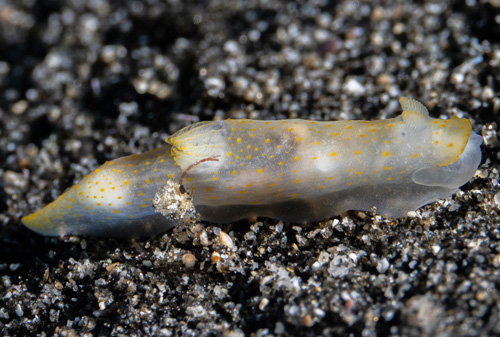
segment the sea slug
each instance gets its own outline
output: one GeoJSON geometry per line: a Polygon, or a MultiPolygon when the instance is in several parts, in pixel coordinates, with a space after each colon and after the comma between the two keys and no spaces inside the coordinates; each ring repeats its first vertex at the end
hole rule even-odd
{"type": "Polygon", "coordinates": [[[370,211],[374,205],[379,214],[397,218],[437,199],[448,197],[473,176],[481,160],[480,145],[483,139],[473,132],[469,120],[455,117],[448,120],[430,118],[426,108],[414,99],[400,98],[403,113],[396,118],[374,121],[352,121],[322,122],[296,119],[267,121],[243,119],[196,123],[181,130],[166,139],[167,145],[145,153],[121,158],[104,164],[43,209],[22,219],[26,226],[43,235],[55,236],[64,234],[122,237],[144,236],[161,232],[176,224],[154,211],[152,201],[157,191],[170,180],[178,181],[183,173],[189,168],[183,183],[184,188],[193,194],[195,206],[202,220],[221,223],[254,216],[262,216],[297,223],[322,220],[348,210],[370,211]]]}

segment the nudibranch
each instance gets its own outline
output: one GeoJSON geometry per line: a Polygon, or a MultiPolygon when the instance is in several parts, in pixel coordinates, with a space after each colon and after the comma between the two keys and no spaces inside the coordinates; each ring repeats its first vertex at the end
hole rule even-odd
{"type": "Polygon", "coordinates": [[[374,205],[378,214],[396,218],[438,199],[448,197],[473,176],[480,162],[482,138],[473,132],[470,120],[456,117],[447,120],[430,118],[427,109],[417,101],[404,97],[400,99],[403,111],[400,116],[388,120],[322,122],[296,119],[284,120],[228,120],[196,123],[181,130],[166,139],[167,145],[143,154],[124,157],[104,164],[43,209],[21,219],[26,226],[42,235],[82,235],[124,237],[145,236],[161,232],[177,224],[154,211],[152,201],[157,191],[170,180],[178,181],[185,171],[184,188],[194,194],[194,204],[202,220],[219,223],[229,222],[254,216],[261,216],[297,223],[323,220],[348,210],[370,211],[374,205]]]}

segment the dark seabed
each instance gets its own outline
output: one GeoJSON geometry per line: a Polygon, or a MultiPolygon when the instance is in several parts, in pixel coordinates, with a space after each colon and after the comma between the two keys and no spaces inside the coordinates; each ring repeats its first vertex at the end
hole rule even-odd
{"type": "Polygon", "coordinates": [[[500,0],[436,1],[278,1],[102,1],[0,0],[0,336],[11,336],[283,336],[500,336],[500,203],[499,180],[500,144],[497,137],[500,103],[500,0]],[[404,219],[388,219],[365,212],[348,212],[324,222],[300,226],[262,218],[221,225],[202,223],[194,227],[182,226],[152,238],[124,240],[81,237],[45,238],[23,227],[19,218],[44,206],[105,161],[158,147],[169,134],[196,121],[232,118],[276,119],[303,118],[318,120],[383,119],[400,115],[399,96],[410,96],[425,104],[434,118],[461,117],[471,119],[475,133],[483,134],[482,162],[474,178],[452,197],[424,207],[404,219]]]}

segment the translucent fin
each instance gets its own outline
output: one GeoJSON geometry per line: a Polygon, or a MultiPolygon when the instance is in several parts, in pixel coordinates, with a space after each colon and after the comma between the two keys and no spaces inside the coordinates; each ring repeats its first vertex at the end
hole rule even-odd
{"type": "Polygon", "coordinates": [[[473,132],[472,132],[467,145],[461,156],[453,163],[447,166],[435,167],[425,167],[415,171],[412,176],[412,180],[417,184],[428,186],[439,186],[451,188],[457,188],[469,181],[474,174],[481,160],[481,153],[480,146],[482,142],[482,138],[473,132]]]}
{"type": "Polygon", "coordinates": [[[426,107],[421,103],[413,99],[405,97],[400,97],[399,101],[402,107],[403,111],[414,111],[419,113],[423,115],[424,117],[429,118],[429,113],[426,107]]]}
{"type": "MultiPolygon", "coordinates": [[[[171,154],[174,158],[175,162],[179,165],[182,170],[186,170],[190,165],[199,161],[222,153],[222,149],[225,148],[225,140],[222,133],[223,124],[216,122],[200,122],[180,130],[166,139],[166,142],[172,145],[172,149],[171,154]]],[[[218,166],[218,163],[208,162],[190,171],[193,173],[203,168],[209,168],[213,166],[218,166]]]]}

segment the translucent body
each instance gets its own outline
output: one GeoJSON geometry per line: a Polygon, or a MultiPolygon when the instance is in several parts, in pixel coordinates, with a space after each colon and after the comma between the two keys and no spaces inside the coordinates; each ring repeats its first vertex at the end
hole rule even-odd
{"type": "Polygon", "coordinates": [[[153,212],[152,201],[157,190],[169,179],[179,179],[181,172],[170,156],[170,147],[169,145],[138,155],[134,155],[117,159],[106,163],[85,177],[79,182],[54,201],[39,211],[23,218],[23,223],[31,229],[43,235],[56,236],[69,234],[74,235],[83,235],[121,237],[133,237],[151,235],[164,231],[175,224],[168,221],[160,214],[153,212]]]}
{"type": "MultiPolygon", "coordinates": [[[[481,138],[472,132],[470,120],[455,118],[448,120],[430,119],[424,106],[413,100],[402,98],[403,114],[395,118],[381,121],[360,121],[318,122],[303,120],[262,121],[252,120],[232,120],[197,123],[181,130],[167,139],[171,146],[160,148],[161,157],[149,160],[149,168],[142,171],[146,155],[123,158],[117,161],[123,168],[121,173],[113,172],[109,163],[102,166],[100,172],[91,174],[67,193],[41,211],[22,220],[27,226],[46,235],[57,235],[62,233],[118,236],[112,232],[135,227],[134,235],[144,235],[161,230],[173,224],[157,225],[158,216],[153,213],[150,201],[166,178],[178,179],[181,172],[202,159],[217,156],[218,161],[206,161],[192,167],[184,180],[184,186],[194,194],[194,203],[203,220],[218,222],[232,221],[251,216],[265,216],[297,223],[324,219],[347,210],[369,210],[375,205],[378,213],[392,217],[400,217],[421,206],[452,194],[472,177],[481,159],[480,146],[481,138]],[[109,199],[127,195],[132,198],[129,205],[122,203],[103,208],[96,207],[94,195],[79,200],[73,195],[90,180],[94,181],[101,174],[103,179],[115,181],[120,190],[109,194],[109,199]],[[51,206],[68,204],[69,192],[74,205],[79,207],[74,220],[65,213],[63,225],[53,220],[57,213],[51,206]],[[146,225],[137,220],[147,219],[146,225]],[[106,230],[101,230],[99,226],[106,226],[106,230]]],[[[130,236],[122,232],[120,236],[130,236]]]]}

